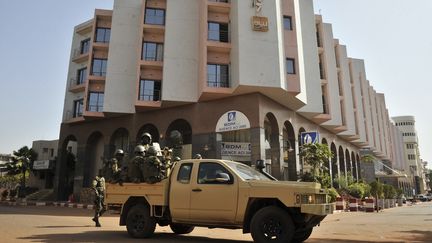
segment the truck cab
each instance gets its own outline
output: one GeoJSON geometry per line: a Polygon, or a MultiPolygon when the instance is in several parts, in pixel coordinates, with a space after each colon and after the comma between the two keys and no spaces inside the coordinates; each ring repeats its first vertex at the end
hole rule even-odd
{"type": "Polygon", "coordinates": [[[156,184],[138,184],[124,183],[123,186],[117,185],[107,185],[106,198],[108,205],[121,205],[120,225],[126,225],[129,234],[133,237],[142,238],[149,237],[153,234],[156,224],[163,226],[170,226],[173,231],[179,234],[190,233],[194,226],[216,228],[243,229],[243,233],[251,233],[255,242],[275,242],[274,239],[279,239],[283,242],[300,242],[306,240],[312,232],[312,228],[320,223],[326,215],[333,212],[334,205],[327,203],[327,196],[318,183],[275,181],[246,165],[231,161],[221,160],[201,159],[199,160],[185,160],[177,162],[174,166],[171,173],[167,178],[156,184]]]}

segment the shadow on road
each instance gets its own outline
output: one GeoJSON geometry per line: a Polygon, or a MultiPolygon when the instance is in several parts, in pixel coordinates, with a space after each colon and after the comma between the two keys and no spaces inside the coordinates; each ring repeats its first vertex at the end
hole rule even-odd
{"type": "MultiPolygon", "coordinates": [[[[58,216],[63,216],[84,217],[88,217],[92,218],[94,215],[94,210],[87,209],[73,208],[64,207],[44,206],[2,206],[0,212],[2,214],[28,215],[35,215],[58,216]]],[[[106,212],[102,217],[119,217],[119,214],[115,213],[106,212]]]]}
{"type": "MultiPolygon", "coordinates": [[[[374,243],[377,241],[367,241],[355,240],[337,239],[321,239],[315,238],[317,239],[310,239],[304,242],[307,243],[374,243]]],[[[395,243],[395,241],[379,241],[379,243],[395,243]]],[[[398,241],[401,242],[406,242],[404,241],[398,241]]]]}
{"type": "MultiPolygon", "coordinates": [[[[17,238],[20,240],[24,240],[36,242],[44,242],[48,243],[61,242],[137,242],[137,239],[130,238],[128,234],[123,231],[87,231],[87,232],[68,234],[48,234],[36,235],[25,237],[17,238]]],[[[182,235],[177,235],[169,233],[156,233],[153,237],[149,239],[145,239],[146,243],[174,242],[203,243],[201,242],[212,243],[245,243],[251,241],[224,240],[226,239],[214,239],[206,237],[182,235]]]]}
{"type": "Polygon", "coordinates": [[[415,241],[416,242],[432,242],[432,229],[431,227],[431,231],[421,231],[417,230],[407,231],[401,231],[399,232],[406,234],[400,238],[402,239],[411,242],[415,241]]]}

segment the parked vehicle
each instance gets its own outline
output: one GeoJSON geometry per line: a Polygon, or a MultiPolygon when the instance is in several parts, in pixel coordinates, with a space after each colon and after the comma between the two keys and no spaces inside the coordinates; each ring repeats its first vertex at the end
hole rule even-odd
{"type": "Polygon", "coordinates": [[[168,178],[154,184],[140,183],[108,184],[106,190],[106,202],[110,208],[121,207],[120,226],[126,226],[129,235],[135,238],[147,238],[153,235],[156,224],[163,226],[169,226],[175,234],[187,234],[193,231],[195,226],[214,228],[243,229],[243,233],[251,233],[254,242],[262,243],[275,242],[301,242],[309,238],[314,227],[318,225],[327,215],[332,213],[335,205],[327,202],[327,195],[318,183],[300,182],[276,181],[244,164],[230,161],[202,159],[198,160],[185,160],[175,163],[168,178]]]}

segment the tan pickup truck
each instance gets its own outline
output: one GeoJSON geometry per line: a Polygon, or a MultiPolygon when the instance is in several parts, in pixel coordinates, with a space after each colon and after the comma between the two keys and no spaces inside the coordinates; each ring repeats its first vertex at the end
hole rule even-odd
{"type": "Polygon", "coordinates": [[[163,226],[170,226],[173,232],[177,234],[186,234],[192,232],[195,226],[214,228],[243,229],[243,233],[251,233],[254,241],[260,243],[275,242],[280,243],[301,242],[307,239],[310,235],[314,226],[318,225],[327,215],[333,212],[334,204],[327,203],[327,196],[318,183],[276,181],[244,164],[230,161],[200,159],[202,160],[184,160],[176,163],[173,167],[171,174],[167,179],[155,184],[139,184],[125,183],[121,186],[116,184],[108,184],[106,190],[106,202],[110,208],[121,206],[120,226],[126,225],[128,233],[134,238],[147,238],[152,236],[155,230],[156,224],[163,226]]]}

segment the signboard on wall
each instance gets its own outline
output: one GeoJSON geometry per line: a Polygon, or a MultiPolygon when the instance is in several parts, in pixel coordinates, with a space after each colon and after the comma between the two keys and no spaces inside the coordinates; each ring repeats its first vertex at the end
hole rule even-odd
{"type": "Polygon", "coordinates": [[[301,144],[315,143],[319,143],[319,133],[315,131],[316,132],[302,132],[301,135],[301,144]]]}
{"type": "Polygon", "coordinates": [[[253,16],[252,19],[252,28],[254,31],[267,32],[268,32],[269,28],[269,24],[268,19],[267,17],[256,16],[253,16]]]}
{"type": "Polygon", "coordinates": [[[36,170],[46,170],[50,168],[50,160],[37,160],[39,161],[34,161],[33,164],[33,169],[36,170]]]}
{"type": "Polygon", "coordinates": [[[247,143],[229,142],[222,142],[221,145],[221,156],[251,156],[251,143],[247,143]]]}
{"type": "Polygon", "coordinates": [[[220,117],[217,123],[216,128],[216,132],[218,133],[222,132],[237,131],[235,130],[249,129],[250,127],[250,123],[246,115],[239,111],[228,111],[220,117]]]}

